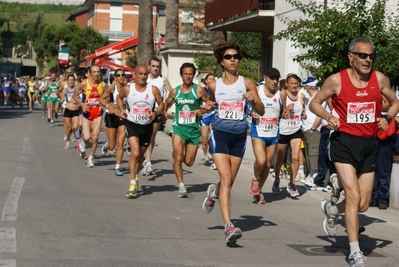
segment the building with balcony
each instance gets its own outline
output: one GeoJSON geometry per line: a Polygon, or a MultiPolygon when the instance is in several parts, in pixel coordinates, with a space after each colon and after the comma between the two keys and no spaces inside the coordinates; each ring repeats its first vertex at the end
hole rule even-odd
{"type": "MultiPolygon", "coordinates": [[[[261,65],[261,72],[270,67],[274,67],[280,70],[283,77],[289,73],[296,73],[301,77],[305,77],[309,75],[298,63],[293,60],[296,56],[304,51],[294,47],[289,40],[271,41],[270,37],[281,31],[286,29],[286,24],[279,20],[278,16],[281,15],[290,19],[298,19],[304,15],[284,0],[215,0],[205,5],[205,25],[208,30],[258,32],[262,33],[262,54],[260,55],[261,65]]],[[[330,0],[302,0],[301,3],[315,3],[329,5],[330,0]]],[[[387,6],[392,12],[396,12],[397,1],[391,0],[387,0],[387,6]]],[[[369,2],[370,6],[374,1],[370,0],[369,2]]]]}

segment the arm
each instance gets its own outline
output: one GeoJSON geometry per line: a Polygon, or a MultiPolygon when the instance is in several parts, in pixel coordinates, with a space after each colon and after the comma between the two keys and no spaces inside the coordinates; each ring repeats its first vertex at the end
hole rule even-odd
{"type": "Polygon", "coordinates": [[[310,104],[310,110],[315,114],[321,118],[325,119],[328,123],[327,127],[331,130],[333,130],[339,127],[339,119],[335,117],[330,113],[323,108],[322,103],[327,100],[336,95],[338,95],[341,87],[341,81],[339,72],[328,77],[325,81],[320,91],[319,90],[313,99],[310,104]]]}
{"type": "MultiPolygon", "coordinates": [[[[89,109],[88,105],[87,105],[80,100],[79,98],[79,94],[84,93],[86,88],[86,84],[83,82],[79,84],[77,89],[73,95],[73,97],[72,97],[74,101],[77,105],[81,106],[83,111],[85,112],[89,109]]],[[[46,88],[47,90],[47,87],[46,88]]]]}
{"type": "Polygon", "coordinates": [[[245,77],[244,80],[244,81],[247,91],[243,96],[244,98],[248,100],[250,104],[254,107],[254,109],[259,115],[263,116],[265,112],[263,103],[262,102],[259,97],[256,87],[256,85],[254,81],[250,79],[245,77]]]}
{"type": "MultiPolygon", "coordinates": [[[[377,72],[377,77],[380,85],[380,89],[383,96],[389,104],[389,107],[387,111],[386,110],[386,115],[390,116],[393,120],[399,111],[399,101],[396,96],[393,90],[391,89],[389,80],[386,76],[379,72],[377,72]]],[[[387,130],[389,123],[386,117],[382,116],[376,119],[379,126],[378,127],[383,130],[387,130]]]]}
{"type": "Polygon", "coordinates": [[[150,116],[151,120],[153,120],[155,119],[164,112],[164,104],[159,90],[156,86],[152,86],[152,92],[154,96],[155,100],[158,105],[158,106],[154,112],[151,112],[150,116]]]}
{"type": "Polygon", "coordinates": [[[128,85],[124,85],[120,90],[116,100],[117,100],[117,104],[119,111],[114,113],[119,116],[121,118],[125,119],[126,117],[126,110],[123,104],[123,99],[128,96],[128,95],[130,91],[130,86],[128,85]]]}
{"type": "Polygon", "coordinates": [[[65,100],[65,89],[66,91],[65,87],[62,91],[61,89],[60,96],[60,103],[63,103],[65,100]]]}
{"type": "Polygon", "coordinates": [[[164,108],[164,112],[165,116],[167,116],[167,112],[169,108],[173,105],[174,100],[176,91],[176,89],[172,89],[169,94],[166,100],[165,99],[164,108]]]}
{"type": "Polygon", "coordinates": [[[170,90],[171,92],[173,88],[171,86],[168,80],[164,75],[163,78],[164,85],[170,93],[170,90]]]}
{"type": "Polygon", "coordinates": [[[114,89],[115,89],[114,83],[112,83],[103,93],[101,96],[99,101],[102,107],[108,108],[109,104],[109,95],[114,93],[114,89]]]}

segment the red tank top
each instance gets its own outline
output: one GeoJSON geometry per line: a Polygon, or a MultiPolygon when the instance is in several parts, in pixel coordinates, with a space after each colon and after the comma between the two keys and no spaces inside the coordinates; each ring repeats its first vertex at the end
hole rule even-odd
{"type": "Polygon", "coordinates": [[[341,89],[339,95],[331,100],[334,111],[338,114],[340,123],[338,131],[352,135],[362,137],[377,137],[377,123],[376,119],[381,115],[382,105],[382,96],[375,71],[371,70],[369,82],[365,88],[358,88],[353,85],[349,77],[347,69],[340,72],[341,82],[341,89]]]}

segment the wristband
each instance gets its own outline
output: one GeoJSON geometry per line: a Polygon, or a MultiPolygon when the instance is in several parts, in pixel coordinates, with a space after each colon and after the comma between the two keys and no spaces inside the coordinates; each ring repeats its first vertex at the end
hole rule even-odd
{"type": "Polygon", "coordinates": [[[310,130],[312,131],[316,131],[316,129],[311,128],[310,130]]]}
{"type": "Polygon", "coordinates": [[[382,115],[381,116],[381,117],[386,119],[389,125],[391,123],[392,119],[392,117],[390,115],[384,114],[382,115]]]}

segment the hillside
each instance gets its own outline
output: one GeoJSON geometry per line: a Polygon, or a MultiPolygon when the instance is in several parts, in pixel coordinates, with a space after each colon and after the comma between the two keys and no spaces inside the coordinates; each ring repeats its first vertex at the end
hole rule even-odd
{"type": "MultiPolygon", "coordinates": [[[[59,25],[65,23],[65,21],[71,13],[80,9],[82,7],[79,5],[73,5],[37,4],[11,3],[0,2],[0,19],[10,20],[10,30],[15,32],[17,29],[17,25],[23,25],[26,23],[34,23],[39,13],[43,13],[43,22],[50,24],[54,24],[59,25]]],[[[0,29],[2,31],[7,30],[7,23],[5,23],[0,29]]]]}

